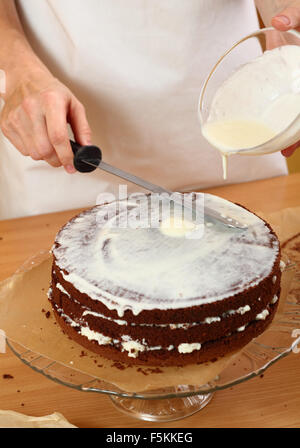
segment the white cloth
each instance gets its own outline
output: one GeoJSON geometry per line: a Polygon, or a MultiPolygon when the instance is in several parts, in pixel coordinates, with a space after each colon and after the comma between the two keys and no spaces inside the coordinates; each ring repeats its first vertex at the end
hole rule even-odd
{"type": "MultiPolygon", "coordinates": [[[[167,0],[113,0],[17,0],[19,13],[27,35],[35,51],[58,78],[65,82],[84,104],[93,133],[93,143],[101,147],[105,161],[160,185],[176,190],[200,189],[223,184],[221,159],[217,150],[213,149],[202,137],[197,115],[197,105],[201,84],[216,61],[235,41],[259,27],[253,0],[175,0],[171,2],[167,0]]],[[[92,205],[101,191],[113,191],[121,180],[98,170],[90,174],[67,175],[62,168],[54,169],[42,161],[36,162],[22,156],[2,138],[0,168],[0,218],[30,215],[92,205]]],[[[246,157],[234,156],[230,159],[228,184],[287,174],[286,162],[280,153],[270,155],[246,157]]],[[[138,187],[132,186],[128,191],[136,191],[138,187]]]]}

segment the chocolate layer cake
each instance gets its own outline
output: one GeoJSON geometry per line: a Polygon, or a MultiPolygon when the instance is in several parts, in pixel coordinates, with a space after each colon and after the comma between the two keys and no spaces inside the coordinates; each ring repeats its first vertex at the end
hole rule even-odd
{"type": "Polygon", "coordinates": [[[109,359],[135,364],[162,365],[183,365],[214,360],[228,353],[238,350],[264,331],[271,322],[276,311],[280,289],[280,246],[276,235],[266,222],[242,207],[215,196],[206,194],[204,198],[206,205],[239,220],[248,226],[247,230],[242,231],[225,227],[219,223],[205,218],[202,238],[187,238],[185,234],[173,234],[159,228],[144,228],[140,224],[134,228],[110,225],[115,218],[114,210],[119,218],[138,207],[138,200],[124,200],[96,206],[74,217],[58,232],[52,249],[53,257],[52,282],[48,295],[58,323],[69,336],[83,346],[109,359]]]}

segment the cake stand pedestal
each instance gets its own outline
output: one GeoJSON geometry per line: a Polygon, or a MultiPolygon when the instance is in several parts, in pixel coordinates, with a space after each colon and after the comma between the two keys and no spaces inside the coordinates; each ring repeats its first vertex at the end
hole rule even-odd
{"type": "Polygon", "coordinates": [[[183,385],[173,389],[174,398],[156,399],[151,399],[151,394],[149,394],[149,399],[141,399],[121,397],[115,395],[110,397],[113,404],[118,410],[124,413],[140,420],[163,422],[167,422],[181,419],[189,416],[197,412],[203,408],[209,403],[213,396],[213,393],[196,395],[192,395],[193,391],[193,387],[183,385]],[[179,389],[185,390],[189,395],[185,397],[175,397],[179,389]]]}

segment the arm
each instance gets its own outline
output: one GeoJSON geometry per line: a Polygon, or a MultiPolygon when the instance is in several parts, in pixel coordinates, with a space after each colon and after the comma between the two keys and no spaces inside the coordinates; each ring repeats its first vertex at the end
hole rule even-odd
{"type": "MultiPolygon", "coordinates": [[[[300,0],[255,0],[255,3],[258,10],[265,25],[266,26],[272,26],[280,31],[286,31],[291,29],[295,29],[300,31],[300,0]]],[[[291,156],[294,152],[300,146],[300,142],[299,142],[283,150],[282,154],[287,157],[291,156]]],[[[275,41],[271,43],[271,47],[277,46],[275,41]]]]}
{"type": "Polygon", "coordinates": [[[35,160],[44,160],[54,167],[63,165],[68,173],[74,172],[72,152],[69,141],[67,123],[70,123],[76,140],[83,145],[90,144],[91,138],[91,133],[83,106],[67,87],[57,80],[33,51],[24,33],[19,19],[14,0],[0,0],[0,68],[4,70],[6,75],[6,91],[1,95],[5,102],[0,119],[0,125],[4,134],[23,155],[31,156],[35,160]]]}

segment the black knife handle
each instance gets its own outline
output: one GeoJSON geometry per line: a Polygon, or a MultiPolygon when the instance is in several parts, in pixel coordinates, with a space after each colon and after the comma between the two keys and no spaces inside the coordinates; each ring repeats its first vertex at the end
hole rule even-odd
{"type": "Polygon", "coordinates": [[[76,142],[70,140],[71,145],[74,156],[73,162],[75,167],[77,171],[84,173],[85,172],[91,172],[95,170],[97,166],[92,166],[84,162],[85,161],[92,163],[98,166],[102,159],[102,153],[99,147],[92,145],[82,146],[76,142]]]}

